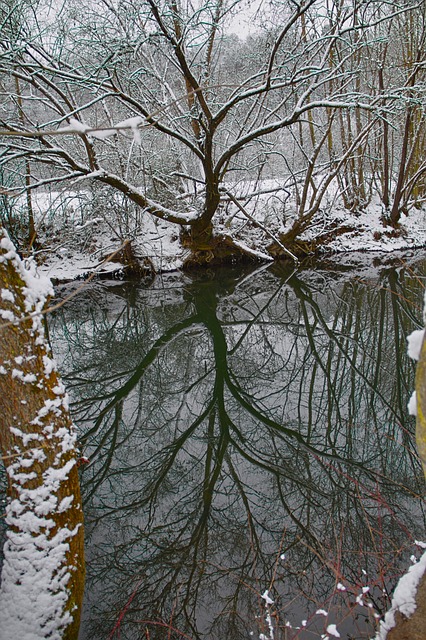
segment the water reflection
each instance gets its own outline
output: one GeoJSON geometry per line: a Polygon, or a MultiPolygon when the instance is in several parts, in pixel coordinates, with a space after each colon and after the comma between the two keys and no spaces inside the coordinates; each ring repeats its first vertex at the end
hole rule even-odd
{"type": "Polygon", "coordinates": [[[288,626],[307,620],[307,637],[319,637],[329,622],[336,622],[342,637],[370,637],[375,613],[386,606],[386,592],[407,564],[414,538],[423,536],[422,471],[414,451],[413,424],[405,409],[413,384],[413,366],[406,356],[405,334],[415,328],[422,315],[416,306],[422,298],[420,283],[405,267],[366,271],[362,279],[340,271],[290,271],[278,265],[254,271],[244,267],[186,276],[174,274],[144,287],[135,284],[95,285],[56,315],[51,324],[51,338],[73,397],[74,416],[80,428],[82,446],[92,462],[83,471],[88,540],[88,589],[83,638],[206,638],[235,640],[270,633],[261,593],[270,588],[275,638],[306,637],[288,626]],[[375,608],[356,604],[356,597],[367,584],[371,588],[364,600],[375,608]],[[330,612],[328,619],[314,613],[320,606],[330,612]],[[338,582],[349,588],[345,593],[335,588],[338,582]]]}

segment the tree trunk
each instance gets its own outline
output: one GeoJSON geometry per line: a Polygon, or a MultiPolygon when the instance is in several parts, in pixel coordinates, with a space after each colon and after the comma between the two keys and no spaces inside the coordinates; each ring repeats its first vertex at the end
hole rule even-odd
{"type": "Polygon", "coordinates": [[[416,427],[416,440],[417,448],[423,467],[424,473],[426,479],[426,339],[424,339],[422,345],[419,361],[416,368],[416,381],[415,385],[416,389],[417,410],[416,427]]]}
{"type": "Polygon", "coordinates": [[[191,225],[191,242],[193,250],[210,250],[212,246],[213,232],[212,220],[218,208],[220,201],[220,195],[217,182],[210,179],[206,179],[206,195],[204,209],[202,215],[196,222],[191,225]]]}
{"type": "MultiPolygon", "coordinates": [[[[29,159],[25,159],[25,173],[26,195],[28,218],[28,237],[27,235],[28,247],[30,249],[35,246],[36,238],[36,232],[34,215],[31,192],[31,165],[29,159]]],[[[18,77],[15,77],[15,82],[17,97],[17,102],[20,121],[23,126],[25,126],[25,114],[23,106],[22,96],[18,77]]]]}
{"type": "MultiPolygon", "coordinates": [[[[382,195],[382,201],[386,211],[389,209],[390,201],[390,192],[389,194],[390,185],[389,140],[389,126],[386,117],[384,117],[382,123],[383,132],[382,149],[383,163],[381,169],[382,195]]],[[[379,86],[379,90],[383,95],[385,87],[384,84],[383,67],[379,65],[378,74],[379,86]]]]}
{"type": "Polygon", "coordinates": [[[60,380],[45,337],[41,311],[50,292],[43,279],[25,269],[5,231],[0,228],[0,447],[8,478],[8,502],[6,510],[6,522],[8,526],[0,588],[0,635],[6,639],[38,640],[43,638],[75,640],[78,636],[84,580],[83,522],[76,456],[76,441],[64,387],[60,380]]]}
{"type": "Polygon", "coordinates": [[[203,217],[196,221],[196,223],[191,226],[191,248],[195,251],[210,250],[212,246],[213,232],[213,226],[211,220],[207,220],[203,217]]]}
{"type": "Polygon", "coordinates": [[[402,197],[402,192],[407,168],[406,164],[410,129],[412,113],[410,106],[407,110],[404,129],[404,133],[400,158],[400,162],[397,183],[396,185],[393,203],[390,215],[390,220],[393,226],[396,226],[399,222],[401,216],[400,205],[402,197]]]}

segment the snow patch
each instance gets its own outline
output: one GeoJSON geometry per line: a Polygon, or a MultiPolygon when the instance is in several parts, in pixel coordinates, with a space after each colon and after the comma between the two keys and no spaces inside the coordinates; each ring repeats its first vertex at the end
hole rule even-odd
{"type": "Polygon", "coordinates": [[[35,374],[30,373],[26,374],[25,375],[23,371],[14,368],[12,371],[12,378],[16,378],[23,382],[24,383],[33,383],[37,381],[37,378],[35,374]]]}
{"type": "Polygon", "coordinates": [[[261,598],[265,601],[266,605],[271,605],[275,602],[270,598],[269,593],[269,592],[270,591],[266,590],[265,591],[261,596],[261,598]]]}
{"type": "Polygon", "coordinates": [[[416,416],[417,416],[417,398],[416,391],[413,391],[413,392],[411,396],[407,405],[409,415],[416,416]]]}
{"type": "Polygon", "coordinates": [[[1,318],[7,322],[12,322],[12,323],[16,320],[15,316],[12,311],[4,309],[2,309],[1,308],[0,313],[1,318]]]}
{"type": "Polygon", "coordinates": [[[415,330],[407,337],[408,347],[407,351],[410,358],[417,361],[419,360],[423,341],[425,332],[425,328],[420,330],[415,330]]]}
{"type": "Polygon", "coordinates": [[[425,551],[419,561],[409,567],[408,572],[401,577],[394,592],[390,609],[386,614],[375,637],[375,640],[385,640],[387,636],[388,631],[396,625],[395,613],[399,612],[405,616],[410,617],[416,609],[416,595],[418,586],[426,570],[426,553],[425,551]]]}
{"type": "Polygon", "coordinates": [[[327,627],[326,631],[328,634],[338,638],[340,638],[340,633],[338,632],[335,624],[331,624],[327,627]]]}
{"type": "Polygon", "coordinates": [[[15,302],[15,298],[13,293],[10,290],[6,289],[1,289],[1,298],[6,301],[13,303],[15,302]]]}

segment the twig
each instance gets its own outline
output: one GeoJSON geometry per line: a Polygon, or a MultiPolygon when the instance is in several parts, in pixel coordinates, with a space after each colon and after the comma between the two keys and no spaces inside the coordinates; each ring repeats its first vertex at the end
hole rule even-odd
{"type": "MultiPolygon", "coordinates": [[[[179,96],[165,105],[148,114],[140,117],[146,121],[135,126],[125,121],[116,125],[101,127],[95,127],[85,126],[85,129],[80,130],[76,128],[73,129],[72,125],[66,128],[58,129],[44,130],[40,129],[29,131],[14,129],[0,129],[0,136],[9,137],[38,138],[46,136],[77,135],[89,135],[99,133],[110,131],[116,133],[123,131],[146,128],[155,126],[154,118],[167,111],[168,108],[192,96],[199,94],[203,91],[203,87],[194,88],[179,96]]],[[[208,89],[227,87],[236,89],[239,85],[231,84],[210,85],[208,89]]],[[[74,115],[78,115],[85,107],[84,106],[73,111],[66,116],[68,118],[74,115]]]]}
{"type": "Polygon", "coordinates": [[[108,637],[108,640],[111,640],[115,634],[116,631],[119,631],[122,621],[126,613],[137,593],[137,592],[143,581],[144,580],[140,579],[125,605],[121,611],[114,627],[108,637]]]}
{"type": "Polygon", "coordinates": [[[35,317],[45,315],[48,313],[55,311],[60,308],[66,303],[81,292],[84,287],[96,276],[101,268],[102,267],[113,259],[119,252],[123,250],[126,245],[129,244],[130,240],[126,239],[116,251],[105,258],[82,284],[82,285],[68,295],[61,301],[38,312],[34,312],[15,320],[0,324],[0,330],[4,329],[10,326],[15,326],[20,324],[25,321],[35,317]]]}
{"type": "Polygon", "coordinates": [[[277,243],[280,248],[294,260],[295,264],[300,264],[299,260],[290,250],[286,248],[276,236],[260,222],[253,217],[239,201],[235,197],[232,193],[225,189],[224,188],[224,192],[229,198],[247,218],[266,233],[273,240],[277,243]]]}

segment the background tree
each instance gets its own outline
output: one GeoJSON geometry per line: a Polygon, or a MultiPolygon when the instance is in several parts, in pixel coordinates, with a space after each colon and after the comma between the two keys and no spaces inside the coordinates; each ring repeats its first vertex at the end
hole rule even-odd
{"type": "Polygon", "coordinates": [[[147,0],[137,5],[109,0],[65,6],[35,21],[27,16],[26,29],[13,39],[6,32],[0,59],[0,69],[9,87],[3,98],[3,128],[22,132],[20,136],[3,139],[0,163],[17,183],[25,178],[22,162],[31,161],[32,181],[26,189],[93,180],[104,191],[117,193],[143,211],[190,229],[193,247],[211,247],[212,219],[232,195],[241,199],[240,183],[246,185],[245,200],[258,191],[258,179],[270,176],[279,159],[283,181],[299,188],[298,172],[306,172],[305,186],[301,191],[303,225],[296,226],[292,235],[299,234],[311,219],[330,183],[336,179],[349,208],[359,207],[366,201],[367,137],[364,129],[383,116],[383,104],[392,111],[397,95],[388,82],[370,83],[365,55],[388,35],[388,23],[396,16],[417,16],[421,3],[413,2],[401,6],[370,0],[365,3],[310,0],[266,7],[263,28],[245,44],[226,34],[228,16],[240,6],[219,0],[197,7],[185,2],[147,0]],[[299,150],[293,159],[287,152],[296,127],[300,127],[299,150]],[[326,170],[327,181],[319,187],[317,177],[326,170]],[[56,128],[62,135],[51,135],[56,128]]]}

